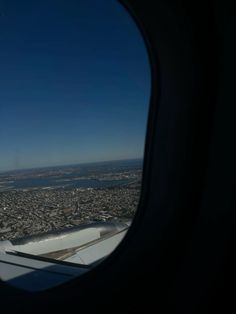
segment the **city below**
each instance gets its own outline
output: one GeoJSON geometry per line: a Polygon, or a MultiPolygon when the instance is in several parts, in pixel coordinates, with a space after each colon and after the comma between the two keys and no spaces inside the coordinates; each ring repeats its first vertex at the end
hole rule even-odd
{"type": "Polygon", "coordinates": [[[136,159],[134,160],[128,160],[104,162],[32,169],[18,170],[5,172],[0,174],[0,240],[9,240],[23,237],[72,227],[97,221],[115,221],[119,222],[132,219],[134,215],[138,205],[140,195],[142,171],[142,159],[136,159]]]}

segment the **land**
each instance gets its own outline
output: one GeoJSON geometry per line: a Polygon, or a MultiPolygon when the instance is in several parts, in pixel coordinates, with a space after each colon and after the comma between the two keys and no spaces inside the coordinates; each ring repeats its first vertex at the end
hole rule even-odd
{"type": "Polygon", "coordinates": [[[127,184],[101,188],[82,188],[44,187],[24,189],[13,189],[0,192],[0,240],[8,240],[67,228],[96,221],[122,221],[133,218],[139,202],[141,183],[141,170],[125,171],[102,174],[96,174],[96,178],[102,181],[106,179],[114,180],[124,178],[131,179],[127,184]]]}

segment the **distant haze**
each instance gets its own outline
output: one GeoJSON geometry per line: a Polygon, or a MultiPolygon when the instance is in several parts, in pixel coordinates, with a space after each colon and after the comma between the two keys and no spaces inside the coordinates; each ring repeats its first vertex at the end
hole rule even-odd
{"type": "Polygon", "coordinates": [[[127,12],[117,1],[105,0],[64,1],[60,0],[50,1],[46,0],[32,1],[7,0],[0,2],[0,38],[1,42],[0,63],[0,171],[101,161],[139,158],[143,155],[150,91],[150,70],[146,47],[137,26],[127,12]]]}
{"type": "Polygon", "coordinates": [[[22,168],[6,169],[2,171],[0,171],[0,175],[3,175],[7,173],[22,172],[34,171],[49,169],[61,169],[69,167],[80,167],[89,166],[89,167],[93,165],[95,166],[106,165],[106,164],[110,166],[114,164],[114,165],[117,164],[121,165],[123,164],[127,165],[128,164],[136,165],[138,164],[142,168],[143,158],[129,158],[127,159],[118,159],[108,160],[92,161],[80,162],[65,164],[61,164],[55,165],[57,164],[42,166],[37,166],[22,168]]]}

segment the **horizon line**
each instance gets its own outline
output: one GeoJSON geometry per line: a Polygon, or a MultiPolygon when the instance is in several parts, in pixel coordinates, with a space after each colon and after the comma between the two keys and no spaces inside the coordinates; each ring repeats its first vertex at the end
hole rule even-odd
{"type": "Polygon", "coordinates": [[[25,168],[19,168],[4,170],[0,170],[0,174],[4,174],[4,173],[20,171],[29,170],[40,169],[49,168],[64,167],[69,166],[82,165],[98,163],[114,162],[121,161],[138,160],[143,160],[143,157],[137,157],[133,158],[117,159],[107,160],[97,161],[83,162],[71,163],[67,164],[63,164],[51,166],[40,166],[25,168]]]}

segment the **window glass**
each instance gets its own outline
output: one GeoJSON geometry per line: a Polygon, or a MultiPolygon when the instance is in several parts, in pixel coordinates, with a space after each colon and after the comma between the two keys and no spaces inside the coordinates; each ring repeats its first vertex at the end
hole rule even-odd
{"type": "Polygon", "coordinates": [[[0,167],[0,251],[6,249],[6,241],[2,249],[2,241],[9,240],[7,248],[27,254],[84,264],[90,264],[107,256],[123,237],[132,220],[138,205],[141,186],[143,154],[150,92],[150,70],[146,48],[141,34],[132,18],[117,1],[105,0],[94,0],[74,1],[52,0],[31,1],[8,0],[0,2],[0,136],[1,144],[0,167]]]}

